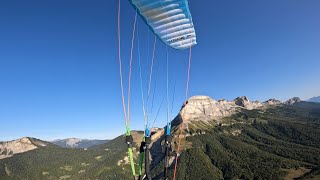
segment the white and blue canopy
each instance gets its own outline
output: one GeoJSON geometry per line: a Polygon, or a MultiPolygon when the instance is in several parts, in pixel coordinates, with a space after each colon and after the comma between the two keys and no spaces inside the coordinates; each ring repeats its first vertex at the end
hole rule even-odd
{"type": "Polygon", "coordinates": [[[131,4],[135,7],[138,12],[143,19],[157,36],[165,43],[169,46],[176,49],[185,49],[197,44],[196,41],[196,35],[189,8],[187,0],[129,0],[131,4]]]}

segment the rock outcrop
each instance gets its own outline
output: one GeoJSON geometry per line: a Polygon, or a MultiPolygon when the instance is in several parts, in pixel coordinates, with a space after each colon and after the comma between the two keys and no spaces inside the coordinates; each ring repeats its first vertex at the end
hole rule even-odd
{"type": "Polygon", "coordinates": [[[253,110],[251,109],[256,109],[264,105],[261,102],[257,101],[250,102],[248,98],[245,96],[241,96],[243,97],[238,97],[232,101],[234,104],[245,108],[246,109],[253,110]]]}
{"type": "Polygon", "coordinates": [[[281,104],[281,101],[274,99],[270,99],[266,101],[265,100],[264,104],[269,105],[277,105],[281,104]]]}
{"type": "Polygon", "coordinates": [[[302,101],[301,100],[299,97],[294,97],[290,99],[285,102],[285,104],[291,105],[302,101]]]}
{"type": "Polygon", "coordinates": [[[23,138],[11,141],[4,142],[0,142],[0,159],[2,159],[10,157],[14,155],[15,154],[22,153],[33,150],[38,148],[38,146],[46,146],[46,144],[39,142],[41,141],[37,142],[33,141],[31,138],[25,137],[23,138]]]}

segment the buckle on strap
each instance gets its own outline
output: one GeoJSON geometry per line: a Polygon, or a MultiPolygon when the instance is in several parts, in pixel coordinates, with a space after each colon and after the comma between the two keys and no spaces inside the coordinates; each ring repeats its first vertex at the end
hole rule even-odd
{"type": "Polygon", "coordinates": [[[126,144],[130,147],[132,147],[133,139],[132,135],[126,135],[126,144]]]}

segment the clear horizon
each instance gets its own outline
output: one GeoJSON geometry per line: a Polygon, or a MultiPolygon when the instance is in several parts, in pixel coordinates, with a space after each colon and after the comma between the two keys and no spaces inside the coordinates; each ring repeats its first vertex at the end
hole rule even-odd
{"type": "MultiPolygon", "coordinates": [[[[117,58],[117,0],[107,2],[100,0],[90,2],[82,0],[71,0],[67,2],[41,1],[32,0],[27,2],[14,0],[0,3],[0,86],[0,120],[1,124],[0,141],[11,140],[27,136],[47,140],[61,139],[73,137],[88,139],[111,139],[125,132],[119,78],[119,66],[117,58]]],[[[193,48],[189,97],[196,95],[206,95],[216,99],[224,99],[231,100],[239,96],[246,96],[251,100],[263,101],[273,98],[283,101],[293,97],[299,97],[304,100],[320,95],[320,59],[320,2],[316,0],[305,2],[298,0],[292,0],[257,2],[253,0],[228,2],[222,1],[210,1],[205,3],[189,0],[190,8],[197,35],[198,44],[193,48]]],[[[143,129],[143,117],[139,73],[137,46],[138,38],[140,42],[144,92],[146,92],[153,39],[152,33],[139,16],[133,62],[131,112],[131,129],[143,129]]],[[[172,109],[171,118],[177,114],[184,99],[188,51],[180,51],[169,49],[169,86],[170,98],[172,109]]],[[[153,105],[148,104],[152,122],[165,95],[166,83],[165,45],[157,38],[155,57],[154,75],[151,94],[154,98],[153,105]]],[[[128,63],[133,20],[135,12],[127,0],[122,0],[121,4],[122,52],[125,86],[127,82],[128,63]]],[[[163,127],[166,123],[166,107],[164,102],[154,126],[163,127]]]]}

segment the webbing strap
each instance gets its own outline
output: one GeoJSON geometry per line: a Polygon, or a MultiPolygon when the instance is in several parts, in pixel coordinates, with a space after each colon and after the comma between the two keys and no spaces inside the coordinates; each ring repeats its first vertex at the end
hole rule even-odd
{"type": "Polygon", "coordinates": [[[135,170],[135,168],[133,158],[133,153],[132,148],[128,148],[128,152],[131,166],[132,171],[132,175],[135,176],[136,175],[135,170]]]}
{"type": "Polygon", "coordinates": [[[142,176],[143,166],[144,159],[145,153],[143,152],[141,152],[139,156],[139,176],[142,176]]]}
{"type": "Polygon", "coordinates": [[[126,142],[128,146],[128,151],[129,159],[132,171],[132,174],[135,178],[136,173],[135,172],[135,167],[133,158],[133,154],[132,145],[133,141],[132,137],[130,133],[130,128],[128,127],[126,127],[126,142]]]}
{"type": "Polygon", "coordinates": [[[143,170],[143,166],[145,153],[145,149],[146,145],[145,147],[146,144],[144,138],[143,141],[141,143],[140,148],[139,163],[139,179],[141,179],[142,174],[143,170]]]}
{"type": "Polygon", "coordinates": [[[145,147],[145,171],[146,179],[151,180],[150,167],[150,158],[149,160],[150,151],[149,146],[151,142],[151,138],[150,136],[145,138],[145,144],[146,142],[145,147]]]}

